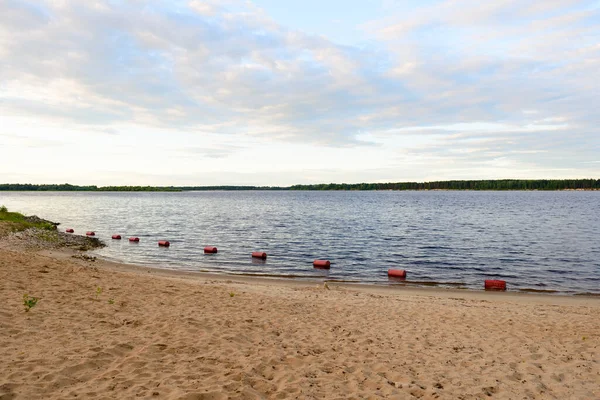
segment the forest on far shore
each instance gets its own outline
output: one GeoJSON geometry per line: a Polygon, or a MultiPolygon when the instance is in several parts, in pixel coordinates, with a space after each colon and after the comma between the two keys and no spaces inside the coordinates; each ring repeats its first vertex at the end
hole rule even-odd
{"type": "Polygon", "coordinates": [[[302,185],[295,185],[288,187],[266,186],[234,186],[230,185],[216,186],[106,186],[100,187],[92,185],[84,186],[66,184],[0,184],[0,191],[93,191],[97,192],[116,191],[139,192],[171,192],[194,191],[226,190],[230,191],[243,190],[373,190],[491,190],[495,191],[518,190],[600,190],[600,179],[530,180],[523,180],[506,179],[502,180],[461,180],[421,182],[373,183],[361,183],[355,184],[337,183],[302,185]]]}
{"type": "Polygon", "coordinates": [[[491,190],[496,191],[503,190],[600,190],[600,179],[543,180],[517,180],[507,179],[505,180],[463,180],[420,182],[378,183],[340,184],[296,185],[290,187],[289,190],[491,190]]]}

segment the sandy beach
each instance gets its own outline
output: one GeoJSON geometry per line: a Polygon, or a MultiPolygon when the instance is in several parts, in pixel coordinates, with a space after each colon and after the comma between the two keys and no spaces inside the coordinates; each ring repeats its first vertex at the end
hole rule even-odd
{"type": "Polygon", "coordinates": [[[340,286],[315,282],[277,281],[221,276],[182,274],[87,259],[62,251],[15,250],[0,246],[0,399],[139,398],[176,399],[354,399],[377,398],[410,399],[600,399],[600,298],[400,288],[392,289],[363,286],[340,286]],[[28,313],[24,311],[23,294],[41,299],[28,313]]]}

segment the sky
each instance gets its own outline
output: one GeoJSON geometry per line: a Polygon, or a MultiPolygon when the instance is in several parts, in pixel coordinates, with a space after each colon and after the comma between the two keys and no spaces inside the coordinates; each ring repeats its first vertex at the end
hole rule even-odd
{"type": "Polygon", "coordinates": [[[241,185],[285,186],[294,184],[423,181],[458,179],[525,179],[600,178],[600,1],[453,0],[431,1],[358,0],[150,1],[0,0],[0,183],[61,183],[101,185],[241,185]]]}

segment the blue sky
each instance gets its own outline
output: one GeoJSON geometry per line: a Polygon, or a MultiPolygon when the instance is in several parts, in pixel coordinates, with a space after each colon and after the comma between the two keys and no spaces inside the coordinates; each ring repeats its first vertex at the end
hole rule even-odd
{"type": "Polygon", "coordinates": [[[457,179],[600,177],[600,3],[596,1],[395,1],[199,1],[44,1],[2,0],[0,4],[0,182],[171,185],[289,185],[294,183],[415,181],[457,179]]]}

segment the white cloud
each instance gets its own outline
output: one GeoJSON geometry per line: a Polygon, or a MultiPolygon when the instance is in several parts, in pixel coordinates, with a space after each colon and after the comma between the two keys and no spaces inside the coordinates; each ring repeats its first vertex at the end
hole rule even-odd
{"type": "Polygon", "coordinates": [[[26,1],[7,0],[0,4],[0,129],[5,145],[0,148],[0,170],[6,170],[19,159],[36,157],[22,177],[61,176],[60,181],[69,180],[73,170],[64,166],[42,167],[51,159],[68,157],[85,164],[83,170],[99,172],[108,164],[129,170],[144,167],[147,175],[105,175],[115,180],[154,175],[164,184],[177,184],[161,174],[161,163],[187,184],[204,171],[230,171],[222,176],[247,178],[251,170],[263,184],[271,184],[273,165],[283,166],[280,185],[320,176],[341,181],[378,180],[377,170],[391,180],[458,177],[477,168],[494,176],[512,176],[527,171],[548,171],[548,177],[597,174],[596,155],[600,149],[596,104],[600,90],[600,34],[597,29],[598,10],[585,3],[561,1],[501,2],[445,1],[410,9],[364,25],[374,36],[369,46],[340,46],[323,37],[285,28],[251,3],[240,1],[144,1],[130,2],[26,1]],[[176,141],[190,147],[183,154],[176,141]],[[48,140],[62,143],[48,148],[48,140]],[[33,152],[31,141],[41,145],[33,152]]]}

